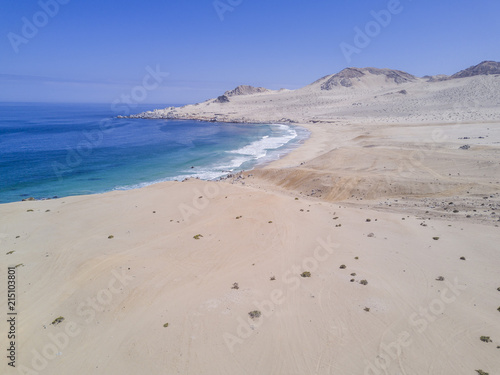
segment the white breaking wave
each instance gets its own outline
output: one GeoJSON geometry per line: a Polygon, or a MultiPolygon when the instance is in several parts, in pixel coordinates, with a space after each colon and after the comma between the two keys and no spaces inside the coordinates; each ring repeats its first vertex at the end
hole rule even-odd
{"type": "Polygon", "coordinates": [[[280,136],[275,137],[271,136],[266,136],[259,140],[255,141],[248,145],[244,147],[237,150],[229,151],[227,152],[230,153],[253,156],[253,158],[258,159],[263,157],[267,155],[268,150],[273,150],[285,145],[292,140],[297,137],[297,132],[289,126],[285,125],[272,125],[282,132],[285,131],[285,134],[280,136]]]}
{"type": "Polygon", "coordinates": [[[275,150],[285,145],[297,137],[297,132],[289,126],[280,124],[273,124],[272,127],[273,132],[279,132],[279,136],[267,135],[256,141],[248,145],[236,150],[226,151],[226,153],[236,155],[232,159],[222,164],[213,165],[197,170],[185,171],[187,173],[171,178],[177,180],[181,180],[185,178],[199,178],[205,180],[213,180],[227,175],[241,168],[247,162],[254,162],[267,156],[269,151],[275,150]]]}
{"type": "MultiPolygon", "coordinates": [[[[182,174],[172,177],[126,186],[119,186],[113,190],[127,190],[140,188],[161,182],[177,180],[181,181],[187,178],[198,178],[204,180],[214,180],[223,177],[240,169],[245,163],[268,159],[269,153],[287,144],[298,136],[297,132],[289,126],[281,124],[272,124],[272,132],[279,132],[278,136],[267,135],[258,140],[253,142],[248,145],[236,150],[226,151],[227,154],[232,154],[235,156],[224,163],[186,170],[182,174]]],[[[281,155],[276,154],[276,159],[281,155]]]]}

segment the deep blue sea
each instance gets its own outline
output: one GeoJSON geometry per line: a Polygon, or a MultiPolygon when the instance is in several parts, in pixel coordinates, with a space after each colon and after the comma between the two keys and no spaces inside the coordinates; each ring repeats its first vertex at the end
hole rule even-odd
{"type": "MultiPolygon", "coordinates": [[[[284,125],[207,123],[194,121],[129,119],[116,119],[119,114],[108,104],[80,104],[0,103],[0,203],[19,201],[28,197],[39,199],[76,195],[102,193],[107,191],[132,189],[167,180],[181,180],[188,177],[198,177],[202,179],[216,179],[233,172],[250,169],[256,165],[277,159],[295,147],[310,134],[303,128],[284,125]]],[[[148,104],[135,107],[130,112],[135,113],[169,106],[148,104]]]]}

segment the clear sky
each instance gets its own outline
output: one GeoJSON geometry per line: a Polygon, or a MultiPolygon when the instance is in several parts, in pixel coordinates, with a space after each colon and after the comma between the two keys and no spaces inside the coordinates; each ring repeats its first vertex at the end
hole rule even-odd
{"type": "Polygon", "coordinates": [[[467,1],[463,0],[258,0],[125,0],[54,0],[28,1],[0,0],[0,101],[79,102],[114,102],[123,95],[133,95],[134,100],[143,102],[181,104],[200,101],[216,96],[240,84],[246,84],[274,89],[302,87],[325,75],[335,73],[348,66],[391,68],[403,70],[418,76],[438,74],[451,74],[485,60],[500,61],[500,0],[467,1]],[[158,71],[155,81],[146,68],[158,71]],[[359,36],[359,31],[370,34],[364,38],[359,36]]]}

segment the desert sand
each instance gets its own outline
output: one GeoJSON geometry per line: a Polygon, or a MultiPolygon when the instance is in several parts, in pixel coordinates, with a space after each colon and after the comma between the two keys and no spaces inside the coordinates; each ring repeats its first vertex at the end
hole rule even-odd
{"type": "MultiPolygon", "coordinates": [[[[211,102],[158,112],[188,118],[269,122],[287,119],[313,132],[305,143],[285,157],[266,166],[219,181],[167,182],[129,191],[0,205],[0,242],[4,253],[0,275],[6,281],[7,266],[17,266],[17,369],[2,365],[2,374],[286,374],[477,374],[480,369],[492,375],[500,373],[500,311],[500,255],[498,251],[500,216],[500,77],[478,76],[430,83],[422,79],[397,84],[375,74],[352,85],[325,92],[309,87],[295,91],[261,92],[232,96],[224,103],[211,102]],[[248,315],[259,310],[258,318],[248,315]]],[[[2,318],[1,333],[9,331],[7,321],[2,318]]],[[[2,307],[7,299],[5,288],[1,288],[2,307]]]]}

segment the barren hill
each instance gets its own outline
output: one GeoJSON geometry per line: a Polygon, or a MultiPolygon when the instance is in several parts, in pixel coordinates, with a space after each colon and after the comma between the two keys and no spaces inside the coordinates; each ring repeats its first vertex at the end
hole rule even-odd
{"type": "Polygon", "coordinates": [[[475,76],[480,75],[485,75],[500,74],[500,63],[492,61],[484,61],[479,64],[468,68],[457,73],[451,76],[451,78],[462,78],[475,76]]]}
{"type": "Polygon", "coordinates": [[[362,69],[356,68],[347,68],[338,73],[325,77],[315,82],[321,82],[321,90],[331,90],[335,87],[339,86],[348,87],[352,87],[357,82],[361,82],[371,75],[378,76],[382,76],[385,82],[398,84],[415,81],[417,79],[412,75],[398,70],[371,68],[366,68],[362,69]]]}
{"type": "Polygon", "coordinates": [[[397,123],[401,124],[414,123],[452,123],[478,121],[487,122],[500,121],[500,74],[495,73],[499,69],[500,63],[484,62],[476,66],[469,68],[450,77],[441,75],[420,78],[400,70],[369,68],[347,68],[336,74],[326,76],[306,86],[296,90],[270,90],[248,86],[238,86],[215,99],[211,99],[201,103],[179,107],[173,107],[142,113],[130,117],[139,118],[195,119],[201,120],[225,122],[260,123],[278,122],[283,123],[397,123]]]}
{"type": "Polygon", "coordinates": [[[241,85],[230,91],[227,91],[223,94],[229,97],[234,96],[245,95],[249,95],[259,93],[267,92],[271,91],[267,89],[262,87],[255,87],[247,85],[241,85]]]}

